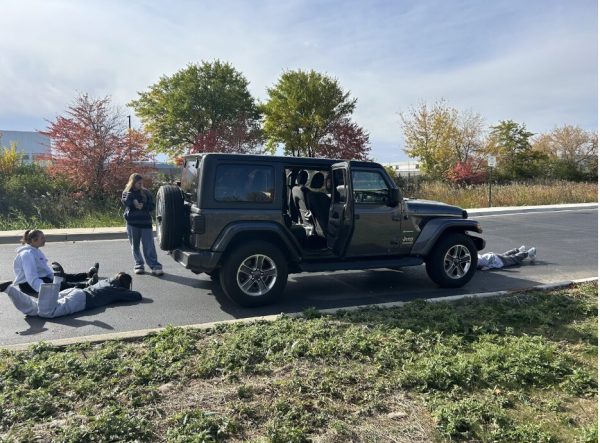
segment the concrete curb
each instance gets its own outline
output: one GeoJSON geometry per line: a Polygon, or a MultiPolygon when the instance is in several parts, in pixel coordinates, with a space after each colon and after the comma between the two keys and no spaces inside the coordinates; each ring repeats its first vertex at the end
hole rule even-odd
{"type": "MultiPolygon", "coordinates": [[[[103,228],[78,228],[50,229],[44,230],[47,242],[57,242],[117,239],[127,239],[126,227],[105,227],[103,228]]],[[[467,209],[469,217],[473,218],[483,216],[490,216],[503,215],[513,213],[524,213],[571,210],[588,209],[598,209],[598,203],[583,203],[581,204],[568,204],[550,205],[507,207],[477,208],[467,209]]],[[[0,244],[13,244],[18,245],[23,234],[22,230],[0,231],[0,244]]]]}
{"type": "MultiPolygon", "coordinates": [[[[127,232],[125,227],[105,227],[101,228],[75,228],[53,229],[43,229],[47,242],[60,242],[90,240],[96,240],[119,239],[127,238],[127,232]]],[[[14,230],[12,231],[0,231],[0,244],[13,244],[18,245],[22,237],[24,230],[14,230]]]]}
{"type": "MultiPolygon", "coordinates": [[[[83,343],[90,343],[95,344],[113,340],[134,341],[145,337],[151,334],[164,331],[166,327],[121,332],[43,341],[52,346],[61,348],[66,346],[83,343]]],[[[470,298],[485,298],[501,296],[536,290],[547,291],[568,287],[574,284],[597,282],[599,277],[587,278],[539,285],[522,289],[497,291],[484,293],[466,294],[443,297],[423,299],[429,302],[447,302],[470,298]]],[[[263,321],[272,322],[284,316],[299,317],[304,313],[298,312],[296,313],[282,314],[227,320],[190,325],[179,326],[185,329],[211,329],[218,325],[229,324],[242,324],[263,321]]],[[[385,309],[400,307],[411,302],[390,302],[381,304],[353,306],[344,308],[321,309],[317,312],[324,314],[335,314],[339,312],[351,312],[368,308],[385,309]]],[[[0,349],[15,351],[24,351],[37,342],[29,342],[20,344],[0,346],[0,349]]]]}

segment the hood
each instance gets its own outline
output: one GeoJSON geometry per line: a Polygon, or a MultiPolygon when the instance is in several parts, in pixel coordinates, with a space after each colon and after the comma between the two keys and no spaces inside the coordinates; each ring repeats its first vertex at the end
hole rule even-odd
{"type": "Polygon", "coordinates": [[[438,216],[467,218],[467,211],[459,207],[435,201],[415,199],[405,199],[405,203],[407,210],[410,215],[429,216],[438,216]]]}
{"type": "Polygon", "coordinates": [[[16,252],[19,253],[25,250],[31,249],[35,249],[34,247],[28,244],[20,246],[16,250],[16,252]]]}

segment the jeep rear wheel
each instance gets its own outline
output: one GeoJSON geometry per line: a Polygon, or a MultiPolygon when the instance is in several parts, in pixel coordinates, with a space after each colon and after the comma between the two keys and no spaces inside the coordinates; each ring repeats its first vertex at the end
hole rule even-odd
{"type": "Polygon", "coordinates": [[[432,280],[440,286],[446,288],[456,288],[464,285],[471,280],[476,270],[477,258],[477,252],[473,240],[467,235],[460,233],[452,233],[441,238],[431,251],[426,262],[426,269],[429,276],[432,280]]]}
{"type": "Polygon", "coordinates": [[[181,245],[183,236],[185,216],[183,196],[179,187],[170,185],[165,185],[160,187],[157,195],[156,211],[157,237],[160,249],[170,251],[181,245]]]}
{"type": "Polygon", "coordinates": [[[288,270],[287,262],[281,251],[272,243],[257,241],[240,246],[232,251],[226,258],[219,274],[221,287],[230,298],[242,306],[249,307],[259,306],[273,302],[282,294],[287,282],[288,270]]]}

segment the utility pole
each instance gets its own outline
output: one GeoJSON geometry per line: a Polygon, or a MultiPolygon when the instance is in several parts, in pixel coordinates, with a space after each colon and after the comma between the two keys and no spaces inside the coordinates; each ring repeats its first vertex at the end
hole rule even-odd
{"type": "Polygon", "coordinates": [[[128,117],[128,129],[131,130],[131,115],[126,116],[128,117]]]}

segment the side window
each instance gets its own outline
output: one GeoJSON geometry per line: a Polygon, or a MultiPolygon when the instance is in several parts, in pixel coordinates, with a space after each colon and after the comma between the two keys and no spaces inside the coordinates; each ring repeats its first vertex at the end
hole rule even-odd
{"type": "Polygon", "coordinates": [[[181,187],[184,192],[192,194],[196,192],[196,187],[198,183],[198,171],[197,167],[198,161],[197,159],[186,159],[182,172],[181,187]]]}
{"type": "Polygon", "coordinates": [[[346,191],[347,193],[346,182],[346,171],[343,169],[335,169],[332,173],[333,181],[333,199],[334,203],[345,203],[347,200],[346,191]]]}
{"type": "Polygon", "coordinates": [[[354,171],[352,177],[354,200],[356,203],[367,204],[386,204],[389,197],[389,189],[384,179],[380,173],[376,171],[354,171]]]}
{"type": "Polygon", "coordinates": [[[273,168],[266,166],[244,165],[218,165],[216,172],[216,178],[214,190],[214,197],[216,201],[227,202],[260,202],[269,203],[273,201],[274,195],[274,191],[273,168]]]}

